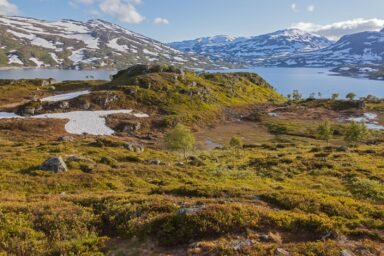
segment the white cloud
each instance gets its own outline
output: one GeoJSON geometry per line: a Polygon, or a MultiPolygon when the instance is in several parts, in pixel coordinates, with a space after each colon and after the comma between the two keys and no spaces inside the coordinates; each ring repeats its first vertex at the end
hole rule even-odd
{"type": "Polygon", "coordinates": [[[310,5],[307,7],[307,11],[310,12],[314,12],[315,10],[315,5],[310,5]]]}
{"type": "Polygon", "coordinates": [[[291,27],[300,29],[309,32],[315,33],[326,37],[332,40],[337,40],[341,37],[345,35],[366,31],[379,31],[384,28],[384,20],[375,18],[373,19],[365,19],[359,18],[355,19],[343,21],[325,25],[320,25],[312,23],[307,23],[303,22],[295,24],[291,27]]]}
{"type": "Polygon", "coordinates": [[[296,3],[293,3],[291,6],[291,10],[295,12],[298,12],[299,11],[298,7],[296,3]]]}
{"type": "Polygon", "coordinates": [[[76,2],[84,4],[93,4],[94,2],[94,0],[75,0],[76,2]]]}
{"type": "Polygon", "coordinates": [[[158,17],[156,18],[155,18],[153,23],[157,25],[167,25],[169,24],[169,20],[168,20],[165,18],[158,17]]]}
{"type": "Polygon", "coordinates": [[[9,0],[0,0],[0,15],[12,15],[19,14],[19,10],[17,6],[16,5],[11,3],[9,0]]]}
{"type": "Polygon", "coordinates": [[[99,7],[101,11],[110,15],[114,16],[120,20],[120,21],[128,23],[140,23],[145,19],[137,10],[135,6],[136,5],[141,3],[141,0],[124,1],[122,0],[102,0],[99,7]]]}

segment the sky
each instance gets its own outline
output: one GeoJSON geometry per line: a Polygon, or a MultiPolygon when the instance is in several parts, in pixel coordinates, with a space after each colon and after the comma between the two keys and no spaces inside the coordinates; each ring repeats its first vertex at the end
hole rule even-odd
{"type": "Polygon", "coordinates": [[[71,19],[85,21],[91,19],[103,19],[120,25],[128,29],[164,42],[179,41],[214,35],[253,36],[272,32],[277,30],[295,27],[310,32],[325,36],[333,40],[337,40],[343,35],[370,30],[381,30],[384,26],[384,0],[0,0],[0,15],[18,15],[53,21],[61,19],[71,19]]]}

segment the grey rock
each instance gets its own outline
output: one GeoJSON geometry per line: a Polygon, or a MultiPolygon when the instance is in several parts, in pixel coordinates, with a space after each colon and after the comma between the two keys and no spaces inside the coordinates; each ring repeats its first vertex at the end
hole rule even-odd
{"type": "Polygon", "coordinates": [[[145,160],[144,163],[154,165],[161,165],[162,163],[162,161],[157,159],[147,159],[149,160],[145,160]]]}
{"type": "Polygon", "coordinates": [[[139,122],[131,122],[133,123],[128,123],[124,124],[122,131],[124,132],[131,133],[139,131],[141,128],[141,123],[139,122]]]}
{"type": "Polygon", "coordinates": [[[234,249],[232,250],[238,251],[244,249],[244,248],[252,246],[253,242],[253,241],[249,239],[244,239],[246,240],[240,240],[232,241],[231,243],[231,247],[234,249]]]}
{"type": "Polygon", "coordinates": [[[65,101],[63,101],[59,103],[59,108],[62,109],[68,109],[70,106],[69,102],[65,101]]]}
{"type": "Polygon", "coordinates": [[[83,157],[72,155],[74,156],[69,156],[66,160],[70,162],[94,162],[91,159],[83,157]]]}
{"type": "Polygon", "coordinates": [[[70,136],[62,136],[58,138],[58,141],[65,142],[72,142],[74,141],[74,137],[70,136]]]}
{"type": "Polygon", "coordinates": [[[123,147],[128,150],[132,152],[140,153],[144,152],[145,148],[144,149],[144,145],[137,143],[125,143],[123,147]]]}
{"type": "Polygon", "coordinates": [[[355,255],[347,250],[344,250],[340,252],[340,256],[353,256],[355,255]]]}
{"type": "Polygon", "coordinates": [[[270,238],[267,234],[261,234],[259,237],[261,241],[266,242],[267,242],[271,239],[270,238]]]}
{"type": "Polygon", "coordinates": [[[179,209],[176,213],[176,215],[192,215],[196,214],[200,212],[204,209],[204,206],[195,206],[191,207],[183,207],[179,209]]]}
{"type": "Polygon", "coordinates": [[[69,171],[62,157],[52,157],[48,159],[43,163],[41,164],[40,169],[45,171],[49,171],[57,173],[69,171]]]}
{"type": "Polygon", "coordinates": [[[277,248],[274,253],[275,256],[289,256],[290,254],[289,252],[281,248],[277,248]]]}

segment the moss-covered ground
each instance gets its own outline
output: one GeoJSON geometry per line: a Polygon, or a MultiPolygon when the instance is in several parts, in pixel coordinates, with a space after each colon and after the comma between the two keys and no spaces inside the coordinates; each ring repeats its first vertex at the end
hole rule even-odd
{"type": "MultiPolygon", "coordinates": [[[[307,116],[273,117],[259,114],[254,121],[231,121],[209,128],[194,124],[197,138],[217,140],[225,148],[208,150],[197,148],[186,161],[180,153],[164,150],[160,136],[155,144],[148,143],[144,152],[134,153],[120,146],[125,141],[135,139],[128,135],[120,134],[113,136],[74,136],[74,141],[63,141],[58,138],[66,134],[63,120],[0,120],[0,255],[241,255],[283,255],[282,250],[294,255],[339,255],[343,252],[358,255],[382,255],[384,238],[384,151],[383,136],[380,132],[350,148],[342,141],[346,124],[331,122],[336,134],[329,143],[319,140],[316,132],[321,119],[315,120],[307,116]],[[50,156],[62,156],[70,169],[64,173],[51,173],[40,170],[39,165],[50,156]],[[233,135],[244,138],[243,148],[229,148],[228,143],[233,135]],[[219,135],[211,131],[218,128],[219,135]]],[[[189,110],[203,122],[210,113],[203,102],[190,103],[181,94],[166,100],[168,81],[161,81],[155,85],[152,79],[151,90],[137,86],[137,95],[157,90],[158,109],[164,110],[159,119],[170,117],[179,121],[189,110]],[[201,106],[204,113],[198,115],[201,106]]],[[[220,105],[232,106],[268,104],[271,109],[285,100],[274,93],[275,103],[263,99],[255,100],[247,90],[242,97],[243,101],[231,98],[225,88],[219,92],[213,86],[211,94],[221,102],[208,104],[218,109],[220,105]]],[[[212,78],[215,82],[211,83],[194,76],[191,80],[205,89],[220,82],[221,76],[212,78]]],[[[295,103],[293,107],[309,108],[308,103],[295,103]]],[[[121,90],[115,87],[109,84],[101,90],[121,90]]],[[[370,110],[381,107],[378,103],[367,106],[370,110]]],[[[243,90],[234,82],[236,90],[243,90]]],[[[263,95],[263,89],[254,91],[263,95]]],[[[331,109],[323,106],[324,113],[331,109]]],[[[186,90],[184,82],[179,88],[186,90]]],[[[146,105],[138,98],[138,104],[146,105]]],[[[160,76],[152,72],[149,76],[160,76]]]]}

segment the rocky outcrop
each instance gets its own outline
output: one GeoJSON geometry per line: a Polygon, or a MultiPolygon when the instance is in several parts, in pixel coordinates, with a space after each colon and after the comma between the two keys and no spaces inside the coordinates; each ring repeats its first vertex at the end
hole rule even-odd
{"type": "Polygon", "coordinates": [[[46,171],[54,172],[55,173],[59,173],[68,171],[68,169],[62,157],[51,157],[41,164],[40,169],[46,171]]]}

